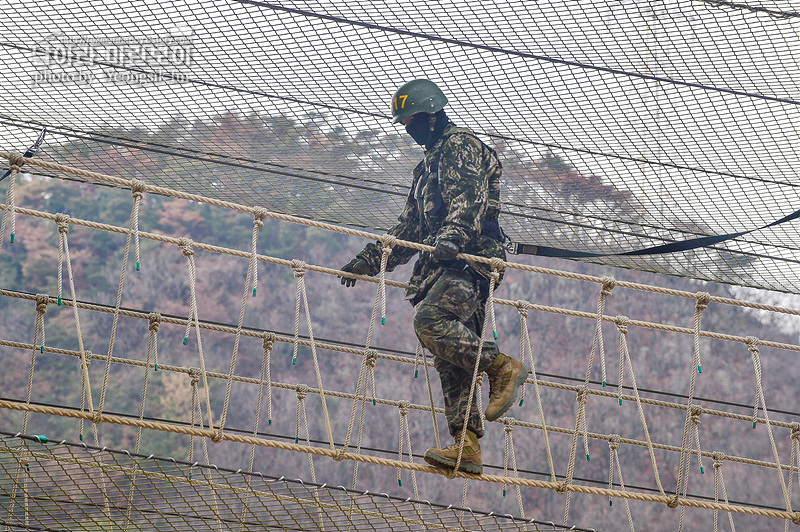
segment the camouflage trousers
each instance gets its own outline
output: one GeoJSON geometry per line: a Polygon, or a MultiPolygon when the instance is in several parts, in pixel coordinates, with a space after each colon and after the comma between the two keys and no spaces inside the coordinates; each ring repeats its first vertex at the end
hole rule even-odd
{"type": "MultiPolygon", "coordinates": [[[[453,436],[463,428],[476,359],[479,351],[481,334],[483,329],[488,288],[482,289],[479,277],[468,268],[463,270],[444,269],[425,296],[416,306],[414,321],[415,332],[423,346],[433,354],[435,367],[440,375],[449,432],[453,436]]],[[[484,342],[478,370],[484,371],[500,353],[495,342],[484,342]]],[[[480,415],[474,394],[467,428],[482,436],[480,415]]]]}

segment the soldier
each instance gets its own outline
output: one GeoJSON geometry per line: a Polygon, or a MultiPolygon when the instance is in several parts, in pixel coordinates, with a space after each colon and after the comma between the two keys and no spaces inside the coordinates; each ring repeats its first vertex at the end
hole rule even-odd
{"type": "MultiPolygon", "coordinates": [[[[455,468],[483,326],[491,269],[486,263],[467,261],[457,256],[460,252],[490,258],[505,258],[499,221],[501,165],[494,150],[484,144],[469,129],[456,127],[445,114],[446,97],[432,81],[418,78],[401,86],[392,98],[393,123],[402,123],[415,142],[425,148],[425,156],[413,171],[413,183],[398,224],[387,232],[402,240],[424,243],[436,248],[433,252],[422,252],[414,267],[406,297],[415,307],[414,327],[421,344],[433,354],[435,367],[440,376],[449,431],[456,443],[441,449],[429,448],[423,458],[433,466],[455,468]]],[[[484,416],[491,421],[498,419],[510,408],[530,371],[526,365],[500,352],[495,342],[484,342],[478,369],[489,374],[490,400],[484,416]]],[[[474,395],[459,469],[476,474],[482,474],[480,417],[474,395]]],[[[341,271],[362,275],[376,275],[380,270],[382,242],[367,244],[341,271]]],[[[388,258],[387,271],[406,263],[417,253],[415,249],[397,246],[388,258]]],[[[355,279],[341,277],[341,283],[349,287],[355,285],[355,279]]]]}

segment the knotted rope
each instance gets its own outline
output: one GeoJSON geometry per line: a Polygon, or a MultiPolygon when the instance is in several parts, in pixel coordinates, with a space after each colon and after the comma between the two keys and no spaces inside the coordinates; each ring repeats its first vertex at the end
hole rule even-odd
{"type": "Polygon", "coordinates": [[[777,446],[775,441],[763,390],[761,375],[761,367],[759,347],[760,340],[756,337],[752,336],[748,336],[745,341],[750,352],[754,368],[756,389],[756,402],[760,399],[760,403],[764,414],[764,422],[766,426],[774,457],[782,490],[785,500],[787,511],[792,512],[791,500],[788,491],[783,474],[777,446]]]}
{"type": "Polygon", "coordinates": [[[296,362],[297,350],[299,342],[299,328],[300,302],[302,298],[305,311],[310,344],[319,393],[321,399],[327,432],[331,449],[335,451],[334,438],[333,440],[330,418],[325,395],[317,353],[306,290],[304,279],[305,274],[307,270],[305,262],[295,259],[291,261],[290,266],[297,281],[295,316],[294,352],[292,361],[293,365],[296,362]]]}
{"type": "Polygon", "coordinates": [[[178,240],[177,244],[183,254],[187,258],[187,262],[189,273],[190,307],[183,344],[187,344],[191,327],[194,326],[195,330],[198,349],[203,386],[206,391],[206,405],[208,417],[208,428],[214,431],[213,416],[210,400],[210,391],[208,385],[207,374],[200,330],[197,299],[196,288],[196,267],[194,257],[195,252],[193,248],[194,242],[188,238],[183,237],[178,240]]]}
{"type": "MultiPolygon", "coordinates": [[[[610,455],[609,462],[609,490],[613,490],[613,485],[615,466],[619,479],[620,491],[626,491],[624,482],[618,450],[620,444],[621,438],[618,434],[613,434],[608,441],[610,455]]],[[[631,532],[635,532],[632,516],[630,509],[629,500],[625,497],[624,502],[631,532]]],[[[613,506],[613,499],[609,496],[609,506],[613,506]]]]}
{"type": "Polygon", "coordinates": [[[379,275],[379,289],[381,304],[381,323],[382,325],[386,323],[386,280],[385,278],[389,255],[393,252],[393,248],[396,244],[397,240],[395,236],[388,234],[383,234],[380,239],[382,243],[382,251],[379,275]]]}
{"type": "Polygon", "coordinates": [[[23,156],[17,152],[10,152],[9,159],[11,174],[8,183],[5,207],[0,228],[0,249],[2,249],[2,244],[5,237],[5,233],[7,225],[10,227],[10,243],[14,243],[15,239],[15,216],[16,212],[15,197],[15,192],[16,180],[24,160],[23,156]]]}
{"type": "MultiPolygon", "coordinates": [[[[504,417],[497,421],[503,422],[504,430],[504,468],[503,476],[508,478],[508,464],[510,455],[512,467],[514,474],[514,478],[519,478],[516,456],[513,437],[513,431],[515,424],[514,418],[504,417]]],[[[521,517],[525,518],[524,508],[521,493],[521,488],[519,484],[516,485],[517,498],[521,517]]],[[[505,498],[507,484],[504,481],[502,493],[505,498]]]]}
{"type": "MultiPolygon", "coordinates": [[[[714,452],[712,456],[715,475],[714,484],[715,493],[714,498],[715,503],[719,503],[719,492],[721,487],[726,506],[728,503],[728,497],[722,473],[722,467],[725,457],[724,453],[718,452],[714,452]]],[[[714,511],[714,532],[717,532],[718,528],[718,514],[719,510],[715,508],[714,511]]],[[[732,514],[729,510],[728,514],[729,522],[732,532],[735,532],[735,528],[733,520],[732,514]]],[[[786,524],[788,527],[788,520],[786,524]]]]}
{"type": "MultiPolygon", "coordinates": [[[[407,443],[408,452],[407,455],[410,463],[414,463],[412,450],[409,424],[408,419],[408,415],[410,411],[410,402],[406,400],[401,400],[398,404],[398,408],[400,416],[399,439],[398,461],[403,461],[403,448],[404,436],[407,443]]],[[[412,482],[415,498],[419,499],[418,486],[415,471],[411,470],[412,482]]],[[[402,468],[397,467],[397,476],[398,486],[402,487],[402,478],[401,476],[402,468]]]]}

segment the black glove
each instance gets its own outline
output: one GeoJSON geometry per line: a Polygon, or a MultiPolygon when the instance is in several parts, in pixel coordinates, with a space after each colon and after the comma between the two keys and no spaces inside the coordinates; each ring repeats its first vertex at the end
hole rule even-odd
{"type": "MultiPolygon", "coordinates": [[[[370,266],[364,259],[357,257],[341,268],[341,271],[362,275],[367,275],[370,271],[370,266]]],[[[345,277],[340,277],[341,284],[350,287],[354,286],[356,279],[345,277]]]]}
{"type": "Polygon", "coordinates": [[[450,240],[442,239],[437,239],[433,255],[434,258],[439,261],[447,261],[455,259],[460,250],[460,246],[456,243],[450,240]]]}

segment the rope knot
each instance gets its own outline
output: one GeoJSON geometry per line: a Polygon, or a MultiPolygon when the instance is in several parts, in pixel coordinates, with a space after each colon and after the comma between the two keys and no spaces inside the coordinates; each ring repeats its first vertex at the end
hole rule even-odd
{"type": "Polygon", "coordinates": [[[65,235],[69,233],[69,224],[70,216],[64,213],[56,213],[55,216],[55,221],[57,225],[59,233],[63,234],[65,235]]]}
{"type": "Polygon", "coordinates": [[[567,485],[566,481],[558,483],[558,484],[556,488],[556,492],[563,495],[567,490],[567,485]]]}
{"type": "Polygon", "coordinates": [[[720,468],[723,464],[725,457],[724,453],[717,451],[712,454],[713,464],[714,468],[716,469],[720,468]]]}
{"type": "Polygon", "coordinates": [[[9,160],[10,168],[13,170],[19,171],[21,166],[24,164],[24,160],[23,155],[16,151],[12,151],[9,155],[9,160]]]}
{"type": "Polygon", "coordinates": [[[391,252],[392,248],[397,244],[397,238],[393,235],[385,234],[380,237],[383,247],[383,253],[387,254],[391,252]]]}
{"type": "Polygon", "coordinates": [[[219,430],[215,430],[213,435],[211,438],[212,442],[216,443],[220,443],[223,439],[223,435],[222,431],[218,429],[219,430]]]}
{"type": "Polygon", "coordinates": [[[609,295],[615,286],[616,282],[615,278],[608,276],[602,277],[602,285],[601,294],[605,296],[609,295]]]}
{"type": "Polygon", "coordinates": [[[102,413],[99,411],[94,411],[92,414],[92,423],[97,424],[101,423],[102,421],[102,413]]]}
{"type": "Polygon", "coordinates": [[[163,316],[159,313],[153,312],[148,315],[149,323],[149,331],[156,333],[159,332],[160,324],[163,316]]]}
{"type": "Polygon", "coordinates": [[[404,417],[407,416],[410,411],[410,402],[406,400],[401,400],[398,404],[400,415],[404,417]]]}
{"type": "Polygon", "coordinates": [[[627,316],[619,315],[614,318],[614,321],[618,329],[621,334],[628,334],[628,326],[631,320],[627,316]]]}
{"type": "Polygon", "coordinates": [[[295,278],[301,278],[305,275],[307,266],[306,263],[297,259],[293,259],[290,264],[290,266],[293,271],[295,278]]]}
{"type": "Polygon", "coordinates": [[[490,259],[490,265],[493,272],[499,272],[505,270],[505,261],[498,257],[494,257],[490,259]]]}
{"type": "Polygon", "coordinates": [[[747,336],[745,340],[747,346],[751,353],[755,354],[759,352],[758,344],[760,343],[759,338],[754,336],[747,336]]]}
{"type": "Polygon", "coordinates": [[[345,450],[343,449],[339,449],[335,455],[334,454],[333,458],[335,461],[340,462],[345,459],[345,450]]]}
{"type": "Polygon", "coordinates": [[[515,426],[514,419],[510,417],[504,417],[499,420],[503,423],[504,427],[504,431],[508,434],[512,432],[515,426]]]}
{"type": "Polygon", "coordinates": [[[621,441],[621,439],[620,435],[616,434],[612,435],[611,436],[609,442],[609,448],[614,451],[618,449],[621,441]]]}
{"type": "Polygon", "coordinates": [[[696,307],[697,310],[704,310],[708,305],[711,299],[711,295],[706,292],[697,292],[696,295],[697,302],[696,307]]]}
{"type": "Polygon", "coordinates": [[[528,313],[529,303],[523,300],[517,300],[514,304],[522,318],[528,318],[528,313]]]}
{"type": "Polygon", "coordinates": [[[679,503],[678,502],[678,495],[673,496],[675,497],[670,498],[667,504],[668,507],[673,509],[677,507],[679,503]]]}
{"type": "Polygon", "coordinates": [[[201,372],[199,368],[190,368],[189,371],[189,375],[191,379],[190,384],[191,382],[191,386],[197,386],[200,380],[201,372]]]}
{"type": "Polygon", "coordinates": [[[794,512],[792,520],[793,524],[800,525],[800,512],[794,512]]]}
{"type": "Polygon", "coordinates": [[[268,212],[266,208],[262,207],[255,207],[253,212],[254,220],[254,226],[257,226],[258,228],[262,228],[264,224],[264,220],[266,219],[268,212]]]}
{"type": "Polygon", "coordinates": [[[693,405],[689,410],[690,420],[696,425],[701,425],[700,417],[703,412],[703,408],[697,405],[693,405]]]}
{"type": "Polygon", "coordinates": [[[588,394],[588,388],[585,386],[578,390],[576,400],[582,405],[586,403],[588,394]]]}
{"type": "Polygon", "coordinates": [[[36,305],[36,309],[37,313],[41,314],[45,314],[47,310],[47,306],[49,302],[49,296],[46,294],[36,294],[35,299],[36,305]]]}
{"type": "Polygon", "coordinates": [[[194,253],[193,245],[194,243],[190,238],[182,237],[178,239],[177,244],[185,256],[188,257],[192,256],[194,253]]]}
{"type": "Polygon", "coordinates": [[[800,441],[800,422],[793,422],[790,424],[791,430],[791,439],[793,440],[800,441]]]}
{"type": "Polygon", "coordinates": [[[143,197],[146,186],[145,182],[137,179],[132,179],[130,187],[133,198],[141,199],[143,197]]]}
{"type": "Polygon", "coordinates": [[[264,349],[271,350],[275,341],[277,340],[277,335],[273,332],[264,332],[263,336],[263,340],[262,344],[264,349]]]}
{"type": "Polygon", "coordinates": [[[374,368],[376,364],[377,360],[377,351],[370,349],[366,349],[364,352],[364,363],[367,367],[374,368]]]}
{"type": "Polygon", "coordinates": [[[302,401],[307,395],[309,389],[307,385],[303,384],[297,384],[295,390],[296,388],[296,392],[298,400],[298,401],[302,401]]]}

